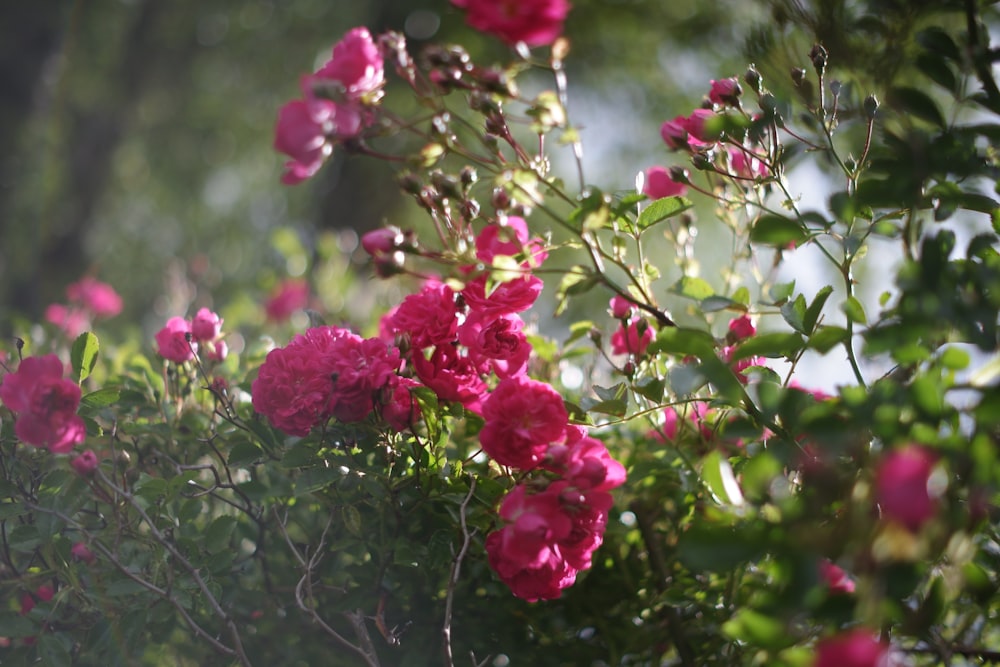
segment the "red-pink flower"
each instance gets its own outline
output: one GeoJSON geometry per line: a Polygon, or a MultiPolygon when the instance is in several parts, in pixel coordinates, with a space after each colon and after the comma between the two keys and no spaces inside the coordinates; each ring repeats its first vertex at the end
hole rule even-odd
{"type": "Polygon", "coordinates": [[[376,338],[362,339],[352,334],[338,339],[331,347],[321,362],[332,381],[332,416],[343,422],[355,422],[364,420],[371,412],[376,401],[380,401],[382,392],[395,383],[400,363],[399,350],[376,338]]]}
{"type": "Polygon", "coordinates": [[[459,402],[469,410],[478,414],[482,409],[482,398],[488,387],[481,377],[485,370],[477,365],[471,357],[462,354],[452,345],[437,346],[429,358],[419,351],[411,356],[411,362],[420,381],[434,392],[441,400],[459,402]]]}
{"type": "Polygon", "coordinates": [[[611,310],[612,316],[617,319],[624,320],[630,318],[634,311],[635,306],[633,302],[619,295],[615,295],[611,300],[609,305],[611,310]]]}
{"type": "Polygon", "coordinates": [[[727,150],[730,166],[730,173],[739,178],[750,180],[754,180],[760,178],[766,178],[770,173],[766,163],[750,150],[745,148],[730,146],[727,150]]]}
{"type": "Polygon", "coordinates": [[[887,667],[889,663],[889,647],[883,643],[869,630],[862,628],[857,628],[820,640],[816,646],[816,657],[812,667],[887,667]]]}
{"type": "Polygon", "coordinates": [[[491,290],[487,275],[482,275],[468,283],[462,293],[470,309],[478,312],[485,317],[495,317],[524,311],[531,307],[541,293],[543,286],[543,281],[535,276],[527,275],[493,285],[491,290]]]}
{"type": "Polygon", "coordinates": [[[695,109],[688,117],[683,120],[683,124],[689,135],[689,143],[692,139],[702,144],[714,142],[717,138],[708,126],[709,122],[717,115],[709,109],[695,109]]]}
{"type": "Polygon", "coordinates": [[[537,567],[531,568],[522,567],[505,560],[502,553],[504,535],[502,529],[487,536],[485,543],[489,564],[516,597],[532,602],[559,598],[562,590],[572,585],[575,581],[577,570],[568,565],[565,560],[555,553],[551,553],[546,561],[537,567]]]}
{"type": "Polygon", "coordinates": [[[612,352],[619,355],[624,354],[642,355],[653,339],[654,335],[652,329],[644,319],[639,318],[630,321],[620,323],[611,340],[612,352]]]}
{"type": "Polygon", "coordinates": [[[482,405],[485,423],[479,435],[483,450],[500,464],[525,469],[532,469],[541,462],[550,444],[562,438],[569,419],[562,398],[550,385],[522,376],[502,380],[482,405]]]}
{"type": "Polygon", "coordinates": [[[155,336],[159,355],[165,359],[177,363],[182,363],[194,359],[197,349],[197,342],[194,342],[191,330],[191,323],[184,318],[175,316],[169,319],[165,325],[155,336]]]}
{"type": "Polygon", "coordinates": [[[93,451],[88,449],[75,458],[71,460],[70,464],[76,473],[85,477],[92,475],[99,465],[99,461],[96,455],[93,451]]]}
{"type": "Polygon", "coordinates": [[[453,290],[443,283],[435,280],[428,280],[419,293],[408,295],[388,319],[386,323],[387,329],[396,334],[404,334],[409,336],[412,347],[418,349],[433,346],[451,345],[455,340],[458,326],[458,313],[453,290]]]}
{"type": "Polygon", "coordinates": [[[61,329],[68,338],[75,338],[91,327],[91,320],[85,311],[76,306],[68,306],[61,304],[51,304],[46,309],[44,314],[45,320],[61,329]]]}
{"type": "Polygon", "coordinates": [[[22,361],[16,372],[5,375],[0,386],[0,398],[9,409],[17,413],[15,432],[19,439],[34,446],[47,448],[54,453],[68,453],[75,445],[85,441],[85,423],[76,413],[81,397],[80,387],[72,381],[63,379],[64,368],[62,363],[56,355],[46,355],[39,357],[28,357],[22,361]]]}
{"type": "Polygon", "coordinates": [[[746,314],[730,321],[728,326],[729,336],[733,342],[739,341],[754,336],[756,332],[755,326],[752,321],[746,314]]]}
{"type": "Polygon", "coordinates": [[[496,35],[505,42],[512,45],[523,41],[530,46],[535,46],[552,43],[562,32],[564,22],[571,5],[565,0],[452,0],[452,4],[467,11],[466,21],[469,25],[478,30],[496,35]]]}
{"type": "Polygon", "coordinates": [[[410,428],[419,421],[421,414],[419,404],[413,397],[411,390],[422,385],[418,382],[406,377],[399,377],[395,383],[390,385],[390,389],[381,408],[381,416],[390,427],[400,432],[410,428]]]}
{"type": "Polygon", "coordinates": [[[458,329],[458,341],[467,347],[472,358],[486,360],[498,377],[502,378],[525,374],[531,348],[522,330],[524,323],[517,315],[506,315],[491,319],[473,311],[458,329]]]}
{"type": "Polygon", "coordinates": [[[89,565],[93,564],[96,560],[96,555],[89,549],[85,543],[81,542],[76,542],[71,548],[71,554],[74,559],[89,565]]]}
{"type": "Polygon", "coordinates": [[[819,572],[821,580],[826,584],[828,592],[832,594],[852,594],[855,590],[855,583],[847,574],[844,570],[826,558],[819,561],[819,572]]]}
{"type": "Polygon", "coordinates": [[[672,179],[669,170],[662,166],[649,167],[645,172],[643,190],[643,194],[653,200],[673,196],[683,196],[687,191],[686,185],[677,182],[672,179]]]}
{"type": "Polygon", "coordinates": [[[663,140],[670,149],[677,150],[687,148],[689,143],[688,132],[686,126],[686,119],[682,116],[678,116],[672,120],[666,121],[662,124],[660,132],[663,140]]]}
{"type": "Polygon", "coordinates": [[[928,485],[932,471],[936,462],[936,457],[928,450],[918,445],[911,444],[890,452],[882,458],[877,467],[875,481],[875,497],[884,518],[898,523],[915,532],[935,515],[937,507],[937,499],[931,495],[928,485]]]}
{"type": "Polygon", "coordinates": [[[191,330],[194,340],[200,342],[213,341],[221,335],[221,331],[223,320],[219,315],[207,308],[201,308],[196,314],[191,323],[191,330]]]}
{"type": "Polygon", "coordinates": [[[280,108],[275,130],[274,148],[290,157],[281,180],[287,185],[298,184],[315,174],[332,153],[334,142],[337,138],[356,135],[360,128],[360,118],[356,112],[324,99],[298,99],[287,103],[280,108]]]}
{"type": "Polygon", "coordinates": [[[561,475],[575,487],[582,490],[608,491],[621,485],[626,481],[626,471],[623,465],[612,457],[603,442],[587,435],[583,427],[571,425],[566,427],[566,436],[564,442],[550,445],[541,467],[561,475]]]}
{"type": "Polygon", "coordinates": [[[709,98],[712,103],[719,106],[724,106],[728,105],[735,106],[738,104],[738,98],[743,92],[735,76],[724,79],[711,81],[711,86],[709,98]]]}
{"type": "Polygon", "coordinates": [[[111,285],[99,281],[91,277],[87,276],[68,286],[66,290],[67,297],[71,303],[78,304],[82,306],[98,317],[113,317],[121,312],[123,305],[121,298],[111,285]]]}
{"type": "Polygon", "coordinates": [[[531,239],[526,221],[522,218],[517,216],[510,216],[498,223],[485,226],[475,239],[477,258],[486,263],[492,263],[496,256],[501,255],[514,257],[521,256],[526,260],[522,265],[526,268],[537,267],[548,257],[543,242],[538,238],[531,239]]]}
{"type": "Polygon", "coordinates": [[[358,27],[351,30],[334,46],[331,59],[314,74],[317,78],[335,81],[341,85],[347,100],[356,101],[381,89],[384,83],[384,67],[382,55],[367,28],[358,27]]]}
{"type": "Polygon", "coordinates": [[[306,281],[299,279],[289,279],[284,281],[275,288],[269,296],[265,304],[265,311],[268,319],[272,321],[283,321],[288,319],[296,312],[305,308],[309,301],[309,287],[306,281]]]}

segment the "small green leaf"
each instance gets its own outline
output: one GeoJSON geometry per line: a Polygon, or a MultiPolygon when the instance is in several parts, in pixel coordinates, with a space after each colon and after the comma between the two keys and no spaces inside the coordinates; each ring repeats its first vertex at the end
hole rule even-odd
{"type": "Polygon", "coordinates": [[[757,220],[750,232],[750,241],[755,243],[780,247],[786,247],[792,243],[799,243],[805,239],[807,235],[803,227],[799,222],[785,217],[774,215],[765,215],[757,220]]]}
{"type": "Polygon", "coordinates": [[[106,387],[84,395],[81,399],[81,406],[95,410],[114,404],[120,398],[121,392],[120,388],[112,387],[106,387]]]}
{"type": "Polygon", "coordinates": [[[809,338],[808,347],[824,354],[849,339],[849,334],[847,330],[841,327],[831,326],[824,326],[819,329],[809,338]]]}
{"type": "Polygon", "coordinates": [[[712,296],[715,294],[714,290],[708,282],[703,279],[696,277],[685,276],[678,280],[671,289],[671,291],[685,297],[700,301],[712,296]]]}
{"type": "Polygon", "coordinates": [[[82,383],[91,373],[95,367],[99,349],[99,342],[97,336],[90,332],[84,332],[77,337],[73,344],[71,351],[71,364],[74,377],[78,383],[82,383]]]}
{"type": "Polygon", "coordinates": [[[746,312],[746,306],[743,304],[727,297],[714,295],[707,298],[703,299],[700,305],[700,309],[705,313],[709,313],[724,310],[732,310],[742,312],[746,312]]]}
{"type": "Polygon", "coordinates": [[[794,280],[787,283],[781,283],[773,285],[769,290],[769,294],[775,305],[778,305],[783,303],[793,294],[795,286],[795,282],[794,280]]]}
{"type": "Polygon", "coordinates": [[[971,360],[967,351],[957,347],[947,347],[942,353],[940,358],[942,365],[950,370],[963,370],[968,367],[971,360]]]}
{"type": "Polygon", "coordinates": [[[799,294],[793,301],[786,302],[780,309],[782,315],[786,322],[795,330],[804,334],[808,334],[809,332],[804,323],[807,306],[803,295],[799,294]]]}
{"type": "Polygon", "coordinates": [[[229,548],[231,538],[237,523],[235,518],[231,516],[220,516],[213,520],[205,530],[203,537],[203,543],[206,549],[210,553],[217,553],[225,549],[229,548]]]}
{"type": "Polygon", "coordinates": [[[743,495],[729,462],[718,450],[713,450],[701,460],[701,474],[704,481],[714,495],[721,503],[739,506],[744,502],[743,495]]]}
{"type": "Polygon", "coordinates": [[[683,197],[675,196],[673,197],[667,197],[653,201],[641,212],[636,223],[637,227],[640,232],[661,221],[678,215],[689,209],[693,206],[693,202],[683,197]]]}
{"type": "Polygon", "coordinates": [[[752,337],[741,342],[732,353],[731,361],[735,361],[758,356],[777,358],[781,357],[792,358],[804,347],[803,337],[797,333],[767,333],[752,337]]]}
{"type": "Polygon", "coordinates": [[[677,327],[666,327],[658,333],[656,339],[652,342],[647,350],[649,354],[668,353],[666,354],[691,355],[703,358],[707,356],[714,356],[716,345],[715,339],[708,333],[701,330],[677,327]]]}
{"type": "Polygon", "coordinates": [[[37,635],[38,629],[29,619],[17,613],[16,612],[0,612],[0,636],[15,639],[37,635]]]}
{"type": "Polygon", "coordinates": [[[842,306],[842,309],[852,323],[867,324],[867,318],[863,307],[860,301],[855,296],[849,296],[842,306]]]}
{"type": "Polygon", "coordinates": [[[820,289],[807,309],[803,318],[804,333],[808,334],[812,332],[816,325],[823,308],[827,300],[833,291],[832,286],[827,285],[820,289]]]}

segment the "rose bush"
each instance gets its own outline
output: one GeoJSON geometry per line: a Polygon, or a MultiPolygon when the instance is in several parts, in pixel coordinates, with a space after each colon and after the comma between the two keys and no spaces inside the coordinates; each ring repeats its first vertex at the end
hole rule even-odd
{"type": "MultiPolygon", "coordinates": [[[[463,1],[468,24],[515,47],[509,64],[482,66],[460,47],[431,46],[414,55],[400,34],[350,30],[277,115],[273,146],[288,157],[281,181],[302,184],[339,149],[394,165],[427,226],[405,230],[393,224],[359,239],[376,275],[396,282],[392,307],[361,323],[311,297],[325,266],[276,286],[253,316],[198,295],[189,313],[171,313],[145,342],[102,348],[98,336],[56,311],[0,357],[0,576],[8,602],[0,614],[0,659],[6,664],[335,664],[808,665],[975,664],[996,658],[1000,548],[993,526],[1000,483],[996,420],[1000,308],[1000,208],[992,196],[999,99],[980,9],[940,7],[947,29],[912,24],[915,66],[934,94],[909,86],[868,89],[815,45],[788,79],[767,87],[758,68],[705,82],[705,103],[661,124],[665,166],[647,169],[634,190],[606,192],[588,184],[581,163],[574,186],[553,167],[561,144],[578,161],[582,134],[571,120],[565,72],[567,3],[463,1]],[[839,188],[819,203],[804,204],[796,167],[825,164],[839,188]],[[727,252],[718,275],[701,274],[699,228],[712,235],[709,253],[727,252]],[[894,248],[899,266],[874,277],[864,254],[875,246],[894,248]],[[552,89],[525,94],[516,82],[528,73],[551,77],[552,89]],[[954,217],[975,228],[963,242],[942,224],[954,217]],[[851,381],[826,382],[818,369],[843,367],[851,381]],[[573,320],[553,328],[550,314],[573,320]]],[[[88,278],[66,292],[71,306],[85,309],[87,327],[121,311],[110,287],[88,278]]]]}

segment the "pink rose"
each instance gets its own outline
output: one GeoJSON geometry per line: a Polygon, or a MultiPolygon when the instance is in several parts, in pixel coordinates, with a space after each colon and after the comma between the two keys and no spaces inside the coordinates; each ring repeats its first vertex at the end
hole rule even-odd
{"type": "Polygon", "coordinates": [[[197,343],[190,339],[192,335],[190,322],[183,318],[175,316],[169,319],[166,324],[155,336],[159,355],[165,359],[177,363],[182,363],[194,359],[197,349],[197,343]]]}
{"type": "Polygon", "coordinates": [[[352,334],[338,339],[331,347],[322,361],[324,370],[332,380],[333,387],[332,400],[332,416],[343,422],[355,422],[364,420],[372,411],[374,404],[383,391],[396,382],[396,373],[400,365],[399,349],[388,346],[378,338],[362,339],[352,334]]]}
{"type": "Polygon", "coordinates": [[[274,289],[265,303],[265,311],[268,319],[272,321],[286,321],[296,312],[303,309],[308,305],[309,297],[309,287],[306,281],[298,279],[287,279],[274,289]]]}
{"type": "Polygon", "coordinates": [[[548,384],[519,376],[502,380],[482,405],[485,423],[479,435],[483,450],[500,464],[528,470],[537,466],[543,459],[550,443],[561,440],[569,418],[561,396],[548,384]]]}
{"type": "Polygon", "coordinates": [[[74,559],[89,565],[91,565],[96,562],[96,555],[89,549],[85,543],[81,542],[76,542],[71,548],[71,554],[74,559]]]}
{"type": "Polygon", "coordinates": [[[354,136],[361,125],[356,114],[342,111],[336,104],[328,100],[316,99],[298,99],[287,103],[280,109],[275,129],[274,148],[292,158],[285,163],[285,172],[280,180],[287,185],[297,184],[313,176],[333,152],[332,141],[335,136],[354,136]]]}
{"type": "Polygon", "coordinates": [[[671,179],[670,173],[665,167],[659,166],[654,166],[646,170],[643,189],[643,194],[653,200],[673,196],[683,196],[687,191],[686,185],[678,183],[671,179]]]}
{"type": "Polygon", "coordinates": [[[406,377],[398,377],[397,381],[391,385],[389,391],[381,408],[381,416],[389,426],[398,432],[404,431],[418,422],[421,416],[419,404],[413,397],[411,389],[421,386],[419,382],[406,377]]]}
{"type": "Polygon", "coordinates": [[[80,387],[72,381],[63,379],[64,368],[62,363],[56,355],[46,355],[39,357],[28,357],[21,362],[16,372],[5,375],[0,386],[0,398],[9,409],[17,413],[15,432],[20,440],[37,447],[44,447],[57,454],[68,453],[75,445],[84,441],[86,435],[84,422],[76,413],[81,397],[80,387]]]}
{"type": "Polygon", "coordinates": [[[734,106],[738,105],[738,98],[743,92],[735,76],[721,80],[712,80],[709,98],[712,103],[719,106],[734,106]]]}
{"type": "Polygon", "coordinates": [[[733,319],[729,322],[728,329],[729,333],[727,338],[733,342],[735,342],[749,338],[755,335],[756,331],[755,327],[751,319],[748,316],[744,315],[733,319]]]}
{"type": "Polygon", "coordinates": [[[220,336],[223,322],[223,319],[217,314],[207,308],[201,308],[192,320],[191,325],[191,331],[195,340],[200,342],[213,341],[220,336]]]}
{"type": "Polygon", "coordinates": [[[96,455],[93,451],[88,449],[70,461],[70,465],[78,475],[85,477],[92,475],[99,465],[99,461],[96,455]]]}
{"type": "Polygon", "coordinates": [[[706,124],[717,115],[713,111],[706,109],[696,109],[685,119],[683,119],[683,124],[689,135],[689,143],[692,138],[695,142],[703,145],[714,141],[718,138],[708,130],[706,124]]]}
{"type": "Polygon", "coordinates": [[[74,306],[67,306],[60,304],[51,304],[46,309],[44,314],[45,320],[59,328],[69,338],[75,338],[90,328],[91,322],[86,312],[74,306]]]}
{"type": "Polygon", "coordinates": [[[620,295],[616,295],[611,299],[610,304],[611,313],[614,318],[621,320],[629,319],[634,311],[634,303],[631,301],[620,295]]]}
{"type": "Polygon", "coordinates": [[[496,317],[524,311],[531,307],[541,293],[543,286],[543,281],[535,276],[527,275],[494,285],[491,290],[488,290],[488,276],[482,275],[468,283],[462,293],[470,309],[478,312],[485,317],[496,317]]]}
{"type": "Polygon", "coordinates": [[[765,163],[750,150],[740,147],[729,146],[727,150],[730,166],[730,172],[736,177],[749,180],[754,180],[767,177],[771,174],[765,163]]]}
{"type": "Polygon", "coordinates": [[[681,116],[678,116],[672,120],[664,122],[661,127],[661,136],[667,147],[673,150],[683,149],[688,147],[688,132],[686,127],[685,118],[681,116]]]}
{"type": "Polygon", "coordinates": [[[466,22],[475,29],[495,35],[508,44],[513,45],[519,42],[525,42],[529,47],[552,43],[562,32],[563,24],[571,5],[565,0],[452,0],[453,4],[467,12],[466,22]]]}
{"type": "Polygon", "coordinates": [[[491,319],[473,311],[457,331],[459,342],[468,348],[470,356],[476,359],[487,360],[498,377],[502,378],[525,374],[528,360],[532,350],[522,330],[524,323],[517,315],[506,315],[491,319]]]}
{"type": "Polygon", "coordinates": [[[624,354],[642,355],[653,339],[654,333],[646,320],[640,318],[620,323],[611,340],[612,352],[619,355],[624,354]]]}
{"type": "Polygon", "coordinates": [[[877,467],[875,479],[875,499],[884,518],[898,523],[915,532],[934,516],[937,506],[937,499],[930,494],[928,483],[937,458],[928,450],[918,445],[911,444],[894,450],[883,456],[877,467]]]}
{"type": "Polygon", "coordinates": [[[70,302],[81,305],[98,317],[113,317],[121,312],[123,305],[121,298],[111,285],[99,281],[91,277],[84,277],[77,282],[69,285],[65,291],[70,302]]]}
{"type": "Polygon", "coordinates": [[[522,218],[517,216],[510,216],[501,222],[487,225],[477,236],[475,241],[477,258],[486,263],[492,263],[497,254],[514,257],[521,256],[526,256],[526,260],[523,265],[527,268],[538,267],[547,257],[542,240],[538,238],[531,239],[526,221],[522,218]]]}
{"type": "Polygon", "coordinates": [[[458,313],[453,290],[445,284],[435,280],[428,280],[419,293],[406,296],[387,322],[387,328],[392,332],[409,336],[412,346],[417,349],[451,344],[455,341],[458,325],[458,313]]]}
{"type": "Polygon", "coordinates": [[[541,466],[545,469],[557,473],[567,480],[575,487],[582,490],[608,491],[621,485],[626,481],[626,470],[621,463],[612,458],[603,442],[587,435],[584,428],[571,425],[566,428],[566,437],[563,443],[551,445],[541,466]]]}
{"type": "Polygon", "coordinates": [[[889,651],[888,646],[879,641],[868,629],[856,628],[819,641],[816,646],[816,657],[813,667],[888,667],[889,651]]]}
{"type": "Polygon", "coordinates": [[[316,72],[315,77],[323,79],[327,79],[338,82],[343,88],[347,100],[356,101],[381,89],[384,83],[384,67],[382,55],[367,28],[358,27],[351,30],[334,46],[331,59],[316,72]]]}
{"type": "Polygon", "coordinates": [[[489,534],[484,542],[490,566],[510,589],[515,596],[530,602],[560,598],[562,590],[573,585],[578,571],[571,567],[558,554],[550,553],[549,558],[539,566],[534,568],[525,568],[504,560],[502,553],[504,538],[502,530],[489,534]]]}
{"type": "Polygon", "coordinates": [[[828,559],[822,559],[819,563],[819,572],[821,580],[826,584],[828,592],[832,594],[852,594],[855,590],[855,583],[847,574],[844,570],[836,565],[828,559]]]}
{"type": "Polygon", "coordinates": [[[404,235],[400,230],[394,227],[386,227],[366,232],[361,238],[361,244],[363,249],[374,258],[392,254],[398,250],[404,241],[404,235]]]}
{"type": "Polygon", "coordinates": [[[481,401],[483,396],[487,391],[487,386],[482,377],[484,370],[475,363],[469,356],[459,354],[455,346],[438,346],[429,358],[420,353],[412,355],[411,362],[420,381],[434,392],[441,400],[460,402],[468,409],[478,414],[482,409],[481,401]]]}

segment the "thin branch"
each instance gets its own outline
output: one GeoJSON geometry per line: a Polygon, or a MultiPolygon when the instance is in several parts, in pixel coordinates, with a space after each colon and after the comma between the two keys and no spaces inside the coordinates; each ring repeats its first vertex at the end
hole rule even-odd
{"type": "Polygon", "coordinates": [[[447,590],[444,621],[442,631],[444,646],[446,667],[454,667],[451,640],[451,625],[454,593],[459,579],[462,562],[468,550],[471,538],[466,519],[466,512],[468,505],[472,498],[476,487],[476,477],[470,477],[470,488],[460,507],[459,517],[463,540],[462,546],[454,558],[452,563],[447,590]]]}

